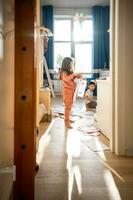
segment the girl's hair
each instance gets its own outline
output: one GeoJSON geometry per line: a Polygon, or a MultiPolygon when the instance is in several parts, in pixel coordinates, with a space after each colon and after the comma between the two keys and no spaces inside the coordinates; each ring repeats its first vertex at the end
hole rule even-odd
{"type": "Polygon", "coordinates": [[[65,72],[69,75],[73,73],[73,71],[71,69],[71,62],[73,62],[73,59],[69,57],[65,57],[62,62],[61,73],[64,72],[65,72]]]}

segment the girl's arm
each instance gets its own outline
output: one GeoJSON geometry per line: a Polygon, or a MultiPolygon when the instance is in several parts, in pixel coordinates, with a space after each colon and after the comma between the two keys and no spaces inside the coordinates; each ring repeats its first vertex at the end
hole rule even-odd
{"type": "Polygon", "coordinates": [[[83,76],[81,74],[75,73],[76,77],[75,75],[75,78],[83,79],[83,76]]]}
{"type": "Polygon", "coordinates": [[[82,76],[81,75],[76,73],[71,73],[73,74],[68,75],[65,73],[63,73],[62,79],[67,82],[68,82],[73,79],[78,78],[82,78],[82,76]]]}

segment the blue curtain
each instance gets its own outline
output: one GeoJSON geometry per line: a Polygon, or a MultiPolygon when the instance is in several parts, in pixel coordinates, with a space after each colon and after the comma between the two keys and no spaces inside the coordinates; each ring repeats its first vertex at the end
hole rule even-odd
{"type": "MultiPolygon", "coordinates": [[[[92,9],[93,20],[94,34],[94,69],[100,69],[104,68],[108,69],[109,67],[109,31],[108,33],[109,25],[109,6],[104,6],[106,7],[100,6],[94,6],[92,9]]],[[[98,74],[95,74],[95,77],[98,77],[98,74]]]]}
{"type": "MultiPolygon", "coordinates": [[[[53,26],[54,22],[53,10],[53,6],[43,6],[42,11],[42,25],[43,25],[51,30],[53,34],[54,24],[53,26]]],[[[54,44],[53,37],[49,37],[48,46],[48,48],[46,54],[47,66],[48,64],[49,69],[53,69],[54,67],[54,44]]]]}

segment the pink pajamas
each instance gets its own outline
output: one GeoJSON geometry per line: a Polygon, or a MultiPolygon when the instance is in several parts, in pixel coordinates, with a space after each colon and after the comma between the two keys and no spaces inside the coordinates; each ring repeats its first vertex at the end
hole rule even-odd
{"type": "Polygon", "coordinates": [[[81,76],[78,74],[73,73],[69,75],[67,73],[63,72],[62,75],[62,82],[63,80],[62,89],[62,93],[65,106],[65,122],[68,126],[70,123],[70,113],[73,103],[73,98],[76,86],[74,80],[75,78],[79,78],[81,76]]]}
{"type": "Polygon", "coordinates": [[[74,94],[71,90],[67,89],[66,91],[66,89],[62,92],[64,93],[63,97],[65,105],[65,119],[66,123],[69,123],[70,122],[69,115],[70,117],[70,112],[72,107],[73,101],[73,96],[74,94]]]}

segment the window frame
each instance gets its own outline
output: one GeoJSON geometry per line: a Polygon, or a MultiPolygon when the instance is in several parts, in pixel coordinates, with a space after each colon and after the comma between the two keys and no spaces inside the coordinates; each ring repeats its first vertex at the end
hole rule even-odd
{"type": "MultiPolygon", "coordinates": [[[[70,20],[71,26],[71,40],[69,41],[60,40],[62,41],[57,40],[54,40],[54,44],[57,43],[67,43],[71,44],[71,57],[75,58],[75,48],[76,44],[89,44],[87,45],[91,44],[92,48],[92,58],[93,56],[93,50],[94,42],[92,37],[92,41],[88,40],[89,41],[74,41],[74,34],[73,36],[74,28],[74,23],[73,16],[69,16],[55,15],[54,18],[54,22],[55,24],[55,20],[63,21],[64,20],[70,20]]],[[[93,18],[91,15],[87,15],[89,16],[85,19],[87,20],[91,20],[92,22],[93,18]]],[[[89,72],[84,71],[82,72],[81,71],[81,75],[83,73],[84,74],[91,73],[89,72]]],[[[92,61],[92,65],[90,66],[93,66],[93,58],[92,61]]],[[[54,62],[54,66],[55,68],[55,64],[54,62]]],[[[92,71],[92,67],[91,70],[89,71],[92,71]]]]}

